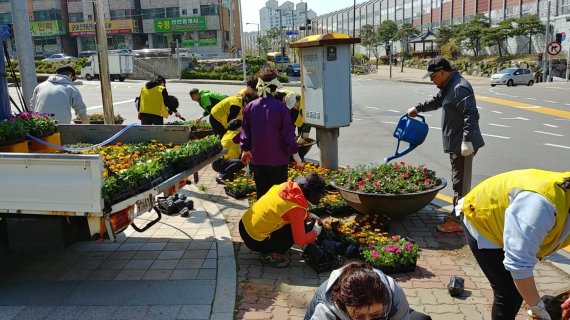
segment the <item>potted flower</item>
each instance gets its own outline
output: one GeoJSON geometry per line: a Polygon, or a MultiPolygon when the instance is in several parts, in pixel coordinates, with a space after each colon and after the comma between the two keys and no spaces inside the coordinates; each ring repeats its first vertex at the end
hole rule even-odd
{"type": "Polygon", "coordinates": [[[238,176],[232,181],[226,182],[226,186],[224,188],[226,194],[236,199],[245,198],[248,194],[256,191],[255,183],[251,177],[247,176],[238,176]]]}
{"type": "Polygon", "coordinates": [[[47,137],[53,134],[57,131],[57,120],[51,115],[35,112],[20,112],[12,117],[11,121],[23,123],[26,133],[37,138],[42,138],[47,137]]]}
{"type": "Polygon", "coordinates": [[[28,146],[26,140],[26,131],[23,122],[12,121],[5,119],[0,121],[0,152],[28,152],[28,146]]]}
{"type": "MultiPolygon", "coordinates": [[[[94,113],[88,115],[90,123],[91,124],[104,124],[105,122],[104,114],[100,113],[94,113]]],[[[114,114],[114,124],[122,124],[125,120],[120,114],[116,114],[115,116],[114,114]]],[[[75,119],[74,118],[74,123],[79,124],[81,124],[81,119],[77,115],[75,119]]]]}
{"type": "Polygon", "coordinates": [[[368,165],[360,165],[343,169],[331,178],[332,183],[339,191],[348,204],[360,212],[366,214],[380,214],[393,219],[400,219],[425,207],[447,183],[445,179],[436,177],[435,172],[422,166],[414,166],[401,162],[384,164],[378,166],[368,165]]]}
{"type": "Polygon", "coordinates": [[[167,125],[184,125],[190,127],[190,139],[201,139],[210,135],[213,135],[213,130],[209,122],[205,121],[201,121],[197,122],[194,120],[187,121],[176,121],[167,123],[167,125]]]}
{"type": "Polygon", "coordinates": [[[374,243],[367,244],[360,247],[362,259],[374,267],[379,269],[388,274],[407,272],[411,272],[415,271],[416,264],[419,253],[419,247],[415,242],[408,238],[398,235],[394,235],[390,237],[383,237],[374,243]]]}

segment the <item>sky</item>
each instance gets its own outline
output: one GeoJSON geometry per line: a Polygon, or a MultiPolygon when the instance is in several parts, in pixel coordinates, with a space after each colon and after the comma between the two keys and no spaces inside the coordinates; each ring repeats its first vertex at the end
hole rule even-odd
{"type": "MultiPolygon", "coordinates": [[[[243,28],[245,32],[257,31],[257,25],[249,24],[251,25],[246,25],[246,23],[259,23],[259,10],[265,6],[266,0],[241,0],[242,18],[243,28]]],[[[306,0],[302,1],[298,0],[288,0],[295,4],[302,2],[306,2],[308,5],[308,9],[316,12],[317,16],[335,11],[344,8],[352,6],[355,0],[306,0]]],[[[287,0],[278,0],[279,5],[281,5],[287,0]]],[[[359,3],[365,2],[365,0],[356,0],[357,5],[359,3]]]]}

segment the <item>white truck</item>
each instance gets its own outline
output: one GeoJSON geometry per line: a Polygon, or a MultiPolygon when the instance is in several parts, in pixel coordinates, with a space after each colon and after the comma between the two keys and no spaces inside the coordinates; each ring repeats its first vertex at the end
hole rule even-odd
{"type": "MultiPolygon", "coordinates": [[[[189,176],[193,175],[196,182],[198,171],[225,153],[224,149],[201,163],[162,182],[110,206],[106,207],[102,197],[102,190],[104,163],[100,155],[41,153],[0,153],[0,259],[7,248],[13,251],[59,250],[73,242],[108,238],[113,241],[116,235],[131,225],[137,231],[142,232],[160,220],[161,216],[159,211],[156,218],[143,227],[137,227],[133,222],[136,217],[151,210],[155,204],[155,197],[160,194],[171,194],[185,185],[189,176]]],[[[117,140],[126,143],[133,143],[154,140],[164,143],[170,142],[180,144],[189,141],[190,129],[186,126],[135,126],[123,133],[117,140]]],[[[58,125],[58,131],[61,135],[62,145],[80,143],[98,143],[111,137],[126,126],[122,125],[58,125]]]]}
{"type": "MultiPolygon", "coordinates": [[[[108,52],[108,61],[110,77],[110,81],[118,80],[122,82],[127,78],[133,74],[133,55],[131,54],[115,52],[108,52]]],[[[90,56],[84,65],[81,71],[81,76],[87,80],[91,80],[99,77],[100,73],[99,68],[98,54],[95,54],[90,56]]]]}

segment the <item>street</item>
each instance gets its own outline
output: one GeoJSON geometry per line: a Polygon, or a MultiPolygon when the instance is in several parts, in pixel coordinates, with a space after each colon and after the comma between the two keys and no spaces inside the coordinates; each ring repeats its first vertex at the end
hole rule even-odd
{"type": "MultiPolygon", "coordinates": [[[[570,106],[570,86],[548,82],[530,87],[524,86],[509,87],[499,86],[493,88],[488,85],[474,86],[480,115],[480,125],[487,145],[476,154],[473,171],[473,186],[496,173],[517,169],[538,168],[563,171],[568,169],[568,158],[570,154],[570,106]]],[[[437,91],[435,85],[408,83],[379,79],[373,75],[353,77],[353,121],[350,127],[340,128],[339,145],[339,165],[355,165],[361,163],[381,163],[385,157],[393,155],[396,149],[397,140],[392,135],[397,122],[409,107],[434,95],[437,91]]],[[[450,182],[450,166],[448,156],[442,151],[440,110],[423,114],[430,128],[426,141],[410,153],[393,161],[402,161],[416,165],[422,164],[450,182]]],[[[235,85],[176,83],[168,81],[166,86],[169,94],[176,96],[180,102],[179,112],[187,119],[195,119],[201,115],[202,109],[189,97],[188,92],[194,87],[217,91],[229,95],[234,94],[243,87],[235,85]]],[[[127,80],[123,82],[111,82],[115,114],[121,114],[129,124],[138,121],[134,101],[145,81],[127,80]]],[[[90,113],[103,113],[99,81],[84,81],[79,87],[90,113]]],[[[315,147],[306,155],[311,159],[319,160],[319,149],[315,147]]],[[[449,182],[442,194],[449,197],[453,195],[449,182]]],[[[10,87],[10,92],[15,98],[15,89],[10,87]]],[[[176,121],[176,117],[172,116],[166,121],[176,121]]],[[[313,128],[311,136],[316,136],[313,128]]],[[[406,146],[399,146],[401,151],[406,146]]],[[[300,90],[299,86],[292,90],[300,90]]]]}

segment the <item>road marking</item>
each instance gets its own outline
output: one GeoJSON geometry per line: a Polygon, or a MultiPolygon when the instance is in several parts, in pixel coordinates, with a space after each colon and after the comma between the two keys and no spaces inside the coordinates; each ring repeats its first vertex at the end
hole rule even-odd
{"type": "Polygon", "coordinates": [[[503,112],[499,111],[491,111],[494,113],[499,114],[503,114],[503,112]]]}
{"type": "Polygon", "coordinates": [[[365,107],[369,109],[380,110],[380,108],[376,107],[365,107]]]}
{"type": "Polygon", "coordinates": [[[391,112],[396,113],[401,113],[401,111],[391,109],[387,111],[391,112]]]}
{"type": "Polygon", "coordinates": [[[558,126],[556,125],[546,124],[542,124],[545,126],[553,128],[558,128],[558,126]]]}
{"type": "Polygon", "coordinates": [[[440,129],[442,128],[438,127],[429,126],[429,128],[436,130],[442,130],[440,129]]]}
{"type": "Polygon", "coordinates": [[[570,111],[558,110],[559,109],[549,108],[545,107],[535,108],[537,106],[513,101],[502,99],[494,98],[482,96],[476,96],[476,99],[496,104],[514,107],[519,109],[523,107],[532,107],[535,109],[526,109],[533,112],[545,114],[553,116],[557,116],[563,118],[570,119],[570,111]]]}
{"type": "Polygon", "coordinates": [[[543,145],[554,147],[568,149],[570,149],[570,146],[557,145],[555,144],[546,143],[543,145]]]}
{"type": "Polygon", "coordinates": [[[437,198],[448,203],[452,204],[453,202],[453,198],[442,194],[440,193],[439,192],[436,196],[436,198],[437,198]]]}
{"type": "Polygon", "coordinates": [[[534,98],[524,98],[528,100],[538,101],[538,99],[534,98]]]}
{"type": "Polygon", "coordinates": [[[533,131],[533,132],[541,134],[550,135],[552,136],[563,137],[564,135],[547,132],[541,131],[533,131]]]}
{"type": "Polygon", "coordinates": [[[493,123],[489,123],[490,126],[495,126],[500,127],[509,128],[512,126],[497,124],[493,123]]]}
{"type": "Polygon", "coordinates": [[[509,137],[502,136],[487,134],[482,134],[483,136],[494,137],[494,138],[507,139],[507,140],[511,138],[509,137]]]}
{"type": "Polygon", "coordinates": [[[565,104],[563,105],[570,106],[570,104],[565,104]]]}
{"type": "Polygon", "coordinates": [[[397,124],[397,122],[386,121],[382,121],[382,123],[387,124],[397,124]]]}
{"type": "MultiPolygon", "coordinates": [[[[126,100],[113,103],[113,105],[118,105],[127,103],[134,102],[134,99],[128,99],[130,100],[126,100]]],[[[99,106],[88,107],[87,110],[92,110],[96,109],[103,108],[103,105],[99,105],[99,106]]]]}
{"type": "Polygon", "coordinates": [[[512,118],[501,118],[501,120],[518,120],[529,121],[529,119],[528,118],[520,117],[516,117],[512,118]]]}
{"type": "Polygon", "coordinates": [[[546,100],[542,100],[545,102],[549,103],[558,104],[558,102],[554,101],[546,100]]]}

